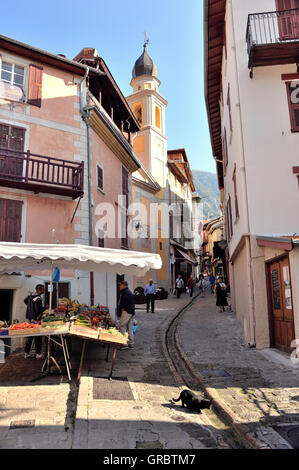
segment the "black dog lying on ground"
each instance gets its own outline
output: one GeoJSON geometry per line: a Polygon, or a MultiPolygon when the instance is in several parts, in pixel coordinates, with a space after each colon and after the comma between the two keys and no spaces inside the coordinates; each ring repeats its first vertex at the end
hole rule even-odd
{"type": "Polygon", "coordinates": [[[210,400],[198,398],[192,391],[186,389],[182,391],[178,399],[173,399],[174,402],[178,402],[180,400],[182,401],[182,405],[181,405],[184,409],[185,405],[189,409],[193,411],[198,411],[200,414],[202,409],[210,409],[211,404],[210,400]]]}

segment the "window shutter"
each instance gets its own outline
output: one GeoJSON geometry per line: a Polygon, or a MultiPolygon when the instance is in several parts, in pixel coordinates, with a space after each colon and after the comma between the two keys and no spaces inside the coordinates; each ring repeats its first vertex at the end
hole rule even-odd
{"type": "Polygon", "coordinates": [[[7,199],[0,199],[0,241],[17,242],[21,242],[21,228],[22,206],[22,201],[13,200],[7,199]]]}
{"type": "Polygon", "coordinates": [[[231,134],[233,129],[232,124],[232,118],[231,107],[230,90],[230,84],[228,84],[227,101],[227,103],[229,114],[230,130],[231,134]]]}
{"type": "Polygon", "coordinates": [[[30,64],[29,69],[29,83],[28,98],[27,103],[36,106],[41,107],[42,88],[42,84],[43,68],[39,66],[33,65],[35,64],[30,64]]]}

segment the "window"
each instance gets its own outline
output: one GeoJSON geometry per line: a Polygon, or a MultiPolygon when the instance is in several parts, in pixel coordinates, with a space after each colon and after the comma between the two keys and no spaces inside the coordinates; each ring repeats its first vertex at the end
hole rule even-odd
{"type": "Polygon", "coordinates": [[[99,229],[98,232],[98,247],[105,247],[105,234],[103,230],[99,229]]]}
{"type": "Polygon", "coordinates": [[[103,177],[104,179],[103,169],[98,163],[97,166],[97,188],[102,191],[104,191],[104,184],[103,177]]]}
{"type": "Polygon", "coordinates": [[[8,63],[3,60],[1,66],[1,80],[10,84],[10,85],[14,85],[20,87],[23,91],[24,89],[24,84],[25,72],[24,67],[19,66],[13,63],[8,63]]]}
{"type": "Polygon", "coordinates": [[[22,208],[23,201],[7,199],[0,198],[0,241],[13,242],[21,242],[21,230],[22,208]]]}
{"type": "Polygon", "coordinates": [[[122,195],[125,196],[125,208],[122,212],[122,227],[123,233],[126,236],[121,238],[121,246],[125,247],[126,249],[128,246],[128,235],[127,231],[128,221],[128,217],[127,213],[128,207],[129,189],[128,184],[128,177],[129,173],[125,167],[122,167],[122,195]]]}
{"type": "Polygon", "coordinates": [[[236,219],[239,218],[239,213],[238,200],[237,191],[236,174],[236,163],[234,166],[233,176],[232,179],[234,184],[234,188],[235,206],[235,213],[236,219]]]}
{"type": "Polygon", "coordinates": [[[291,125],[291,131],[294,132],[299,132],[299,82],[286,82],[289,109],[291,125]]]}
{"type": "Polygon", "coordinates": [[[25,102],[27,97],[27,103],[39,107],[41,106],[42,86],[43,68],[39,66],[32,64],[26,66],[16,63],[4,58],[0,56],[0,81],[1,85],[0,90],[0,96],[5,99],[12,101],[25,102]],[[26,73],[28,76],[28,88],[26,85],[26,73]]]}
{"type": "Polygon", "coordinates": [[[5,152],[0,150],[0,173],[11,176],[21,176],[23,172],[23,161],[24,143],[25,129],[4,124],[0,124],[0,149],[15,150],[22,153],[5,152]]]}
{"type": "Polygon", "coordinates": [[[229,195],[227,202],[226,209],[226,223],[227,237],[230,241],[233,235],[232,215],[231,208],[231,200],[229,195]]]}
{"type": "Polygon", "coordinates": [[[161,128],[161,111],[157,105],[155,108],[155,123],[156,127],[161,128]]]}

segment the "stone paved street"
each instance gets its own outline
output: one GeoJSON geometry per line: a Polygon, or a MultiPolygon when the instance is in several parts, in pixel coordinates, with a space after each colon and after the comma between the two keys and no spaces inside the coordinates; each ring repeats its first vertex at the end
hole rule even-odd
{"type": "MultiPolygon", "coordinates": [[[[163,354],[163,340],[165,331],[170,321],[191,299],[184,294],[179,300],[172,296],[166,301],[156,302],[156,314],[146,313],[143,306],[138,306],[136,316],[139,326],[134,350],[117,351],[113,382],[104,383],[120,383],[118,390],[122,394],[122,383],[128,385],[129,395],[100,399],[94,396],[94,386],[97,378],[109,376],[112,352],[106,364],[106,348],[90,342],[87,347],[79,390],[73,381],[70,385],[65,378],[52,376],[33,383],[29,380],[37,375],[40,365],[39,361],[31,360],[27,363],[21,354],[13,355],[0,369],[0,448],[29,448],[152,449],[184,449],[225,448],[233,447],[227,433],[226,427],[211,410],[206,410],[200,415],[181,408],[180,403],[170,404],[171,398],[179,396],[180,389],[163,354]],[[12,421],[35,420],[35,427],[23,429],[10,429],[12,421]],[[128,379],[121,382],[117,378],[128,379]]],[[[290,446],[273,426],[299,423],[299,391],[298,366],[293,365],[287,355],[270,350],[249,349],[243,345],[240,326],[233,312],[220,313],[216,310],[214,297],[208,294],[206,298],[198,298],[187,310],[181,320],[178,331],[178,341],[184,353],[199,377],[203,378],[206,390],[233,421],[241,425],[245,436],[258,447],[271,448],[286,448],[290,446]]],[[[74,378],[79,356],[75,355],[74,378]]]]}
{"type": "Polygon", "coordinates": [[[180,324],[178,336],[182,348],[194,367],[204,379],[206,388],[224,408],[230,415],[235,422],[245,425],[245,432],[254,439],[258,438],[257,446],[276,448],[287,448],[290,446],[271,426],[295,424],[299,425],[299,366],[292,363],[289,355],[281,353],[273,349],[263,350],[250,349],[243,344],[241,333],[241,328],[233,312],[220,313],[215,305],[215,298],[209,294],[207,298],[200,298],[185,314],[180,324]]]}
{"type": "Polygon", "coordinates": [[[105,349],[89,346],[85,362],[85,369],[81,379],[76,419],[74,442],[73,448],[122,449],[149,448],[160,449],[193,449],[227,447],[226,443],[221,441],[222,434],[205,420],[204,416],[184,410],[177,404],[173,405],[168,402],[174,397],[177,398],[180,392],[163,354],[162,346],[163,334],[170,320],[190,299],[184,294],[180,300],[173,297],[166,301],[156,302],[156,314],[147,313],[144,309],[138,308],[136,315],[139,326],[134,350],[118,351],[114,373],[114,377],[127,377],[134,396],[134,400],[97,400],[93,398],[93,377],[108,376],[110,364],[104,363],[105,349]]]}

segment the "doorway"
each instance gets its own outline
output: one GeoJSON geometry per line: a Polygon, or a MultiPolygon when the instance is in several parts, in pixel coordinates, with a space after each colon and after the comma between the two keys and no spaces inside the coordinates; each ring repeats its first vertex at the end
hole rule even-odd
{"type": "Polygon", "coordinates": [[[291,352],[291,342],[295,339],[294,316],[292,302],[292,291],[288,256],[283,256],[267,263],[267,272],[268,294],[271,346],[286,352],[291,352]]]}

